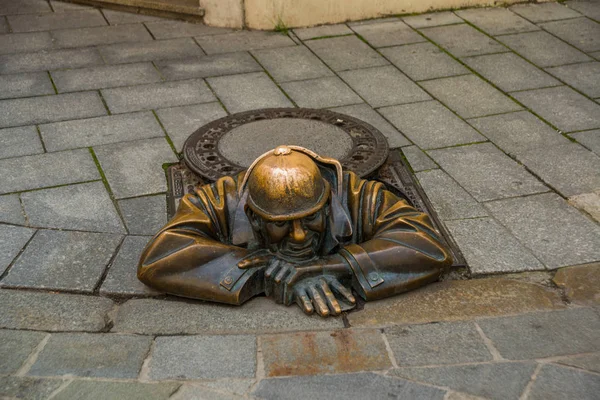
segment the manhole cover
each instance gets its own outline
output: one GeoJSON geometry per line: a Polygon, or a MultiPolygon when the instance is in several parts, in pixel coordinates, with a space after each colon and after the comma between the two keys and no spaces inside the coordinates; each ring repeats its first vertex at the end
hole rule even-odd
{"type": "Polygon", "coordinates": [[[245,169],[261,154],[280,145],[299,145],[312,150],[321,155],[339,159],[344,168],[353,171],[363,177],[372,173],[386,161],[389,152],[386,139],[379,131],[370,125],[353,117],[325,110],[290,108],[256,110],[237,114],[214,121],[200,128],[189,137],[183,147],[183,159],[190,169],[201,176],[210,180],[215,180],[225,175],[233,175],[245,169]]]}

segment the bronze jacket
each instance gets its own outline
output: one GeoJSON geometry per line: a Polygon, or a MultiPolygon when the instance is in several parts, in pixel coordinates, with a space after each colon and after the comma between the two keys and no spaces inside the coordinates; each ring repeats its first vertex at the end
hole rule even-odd
{"type": "MultiPolygon", "coordinates": [[[[237,194],[244,176],[243,172],[234,177],[224,177],[211,184],[197,188],[194,194],[188,194],[183,198],[175,215],[154,237],[143,251],[138,268],[138,276],[141,281],[157,290],[181,296],[238,305],[263,292],[263,272],[260,267],[244,270],[237,267],[237,262],[253,252],[253,234],[243,208],[247,193],[237,194]]],[[[416,288],[437,279],[443,270],[452,264],[450,252],[441,244],[428,216],[418,211],[386,189],[382,183],[362,179],[352,172],[344,171],[341,186],[334,173],[322,175],[330,181],[332,190],[330,219],[322,256],[336,253],[342,256],[352,272],[352,287],[366,300],[378,299],[416,288]]]]}

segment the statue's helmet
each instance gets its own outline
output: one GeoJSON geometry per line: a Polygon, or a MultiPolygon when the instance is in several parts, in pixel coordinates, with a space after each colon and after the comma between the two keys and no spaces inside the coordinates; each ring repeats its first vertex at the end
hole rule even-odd
{"type": "Polygon", "coordinates": [[[313,159],[302,152],[286,146],[279,146],[252,166],[248,173],[247,182],[248,194],[247,205],[255,213],[265,219],[275,221],[291,220],[304,217],[314,213],[323,207],[329,198],[330,186],[328,182],[322,178],[319,168],[313,159]]]}

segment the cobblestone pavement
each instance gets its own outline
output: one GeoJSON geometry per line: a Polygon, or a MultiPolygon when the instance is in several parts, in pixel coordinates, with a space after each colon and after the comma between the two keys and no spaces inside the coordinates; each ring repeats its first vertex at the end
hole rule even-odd
{"type": "Polygon", "coordinates": [[[0,398],[274,399],[321,397],[347,399],[434,398],[447,399],[593,399],[600,391],[600,1],[516,5],[509,8],[471,9],[294,30],[284,33],[236,31],[43,0],[0,0],[0,387],[0,398]],[[185,138],[201,125],[228,114],[257,108],[290,106],[328,108],[366,120],[384,132],[392,148],[402,151],[467,259],[473,280],[447,280],[411,293],[371,304],[341,318],[319,319],[259,298],[240,308],[170,298],[145,288],[135,277],[136,258],[151,235],[166,222],[164,164],[175,162],[185,138]]]}

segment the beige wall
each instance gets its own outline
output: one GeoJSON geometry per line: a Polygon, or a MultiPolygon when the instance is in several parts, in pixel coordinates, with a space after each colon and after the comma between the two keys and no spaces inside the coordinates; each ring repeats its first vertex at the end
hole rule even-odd
{"type": "MultiPolygon", "coordinates": [[[[200,6],[205,10],[204,21],[207,25],[234,28],[244,28],[243,0],[200,0],[200,6]]],[[[262,28],[265,29],[273,29],[272,28],[262,28]]]]}

